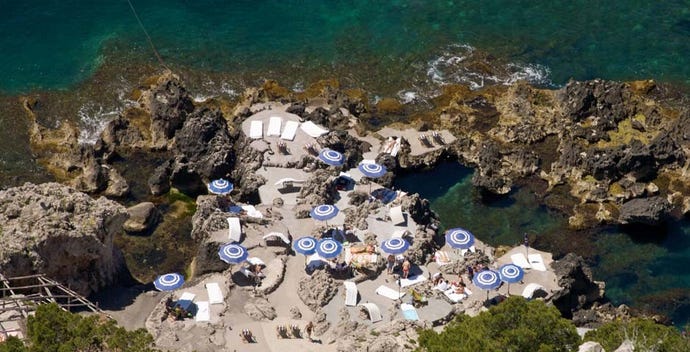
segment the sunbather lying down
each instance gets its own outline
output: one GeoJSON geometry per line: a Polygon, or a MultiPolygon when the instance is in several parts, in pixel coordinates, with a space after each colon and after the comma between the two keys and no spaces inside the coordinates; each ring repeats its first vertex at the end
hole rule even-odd
{"type": "Polygon", "coordinates": [[[350,247],[350,253],[354,254],[363,253],[370,253],[370,254],[375,252],[375,247],[372,245],[354,245],[350,247]]]}

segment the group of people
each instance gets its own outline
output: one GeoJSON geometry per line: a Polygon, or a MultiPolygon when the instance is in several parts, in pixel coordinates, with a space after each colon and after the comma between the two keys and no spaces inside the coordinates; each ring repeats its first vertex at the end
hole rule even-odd
{"type": "Polygon", "coordinates": [[[446,291],[450,289],[454,290],[453,292],[457,294],[466,294],[466,285],[461,275],[457,281],[452,282],[445,278],[444,278],[442,273],[438,273],[433,276],[432,284],[435,289],[442,291],[446,291]]]}
{"type": "Polygon", "coordinates": [[[171,296],[169,296],[166,301],[165,307],[166,313],[167,318],[172,321],[177,320],[182,320],[186,318],[190,318],[193,317],[193,313],[185,309],[178,304],[175,303],[171,296]]]}
{"type": "Polygon", "coordinates": [[[391,275],[398,267],[401,269],[401,278],[406,279],[408,278],[410,273],[411,263],[407,257],[397,257],[393,255],[389,255],[387,258],[387,274],[391,275]]]}

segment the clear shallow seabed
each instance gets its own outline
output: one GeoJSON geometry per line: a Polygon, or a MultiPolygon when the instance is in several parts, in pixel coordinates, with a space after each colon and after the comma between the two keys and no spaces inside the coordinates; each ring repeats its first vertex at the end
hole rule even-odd
{"type": "MultiPolygon", "coordinates": [[[[405,100],[424,99],[445,83],[465,83],[475,87],[524,79],[543,86],[560,86],[570,78],[581,80],[595,78],[625,80],[650,78],[690,87],[690,5],[686,0],[644,2],[629,0],[603,2],[595,0],[571,1],[325,1],[315,0],[253,1],[131,0],[167,65],[185,74],[191,90],[200,97],[219,94],[232,95],[269,77],[297,89],[316,79],[336,77],[346,85],[363,87],[376,95],[396,95],[405,100]],[[463,65],[476,49],[498,58],[507,73],[498,75],[476,72],[463,65]]],[[[0,124],[0,186],[30,180],[45,181],[26,143],[26,127],[16,94],[40,94],[47,105],[61,106],[52,123],[64,118],[78,120],[84,130],[83,141],[92,141],[102,125],[125,106],[127,93],[143,73],[157,64],[126,1],[35,0],[21,1],[0,0],[3,11],[0,22],[0,124]]],[[[514,244],[525,231],[543,236],[543,245],[561,250],[578,249],[594,261],[597,279],[607,280],[609,296],[616,302],[648,305],[654,294],[675,295],[684,306],[667,305],[660,308],[680,322],[687,319],[690,278],[686,269],[690,263],[690,226],[685,222],[671,224],[665,234],[632,235],[610,230],[597,234],[569,234],[565,230],[566,219],[543,208],[528,191],[518,190],[505,199],[483,204],[472,197],[471,170],[445,165],[433,171],[437,184],[421,189],[416,175],[400,179],[400,184],[429,198],[446,226],[463,225],[491,244],[514,244]]]]}

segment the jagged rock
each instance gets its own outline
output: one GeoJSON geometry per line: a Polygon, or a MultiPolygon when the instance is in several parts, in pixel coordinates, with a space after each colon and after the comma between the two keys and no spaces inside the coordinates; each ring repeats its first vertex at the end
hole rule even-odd
{"type": "Polygon", "coordinates": [[[384,352],[393,351],[398,352],[414,350],[416,346],[416,341],[418,337],[418,329],[431,327],[424,323],[401,320],[395,320],[390,322],[377,325],[367,328],[359,328],[348,334],[340,336],[337,341],[337,351],[348,351],[377,351],[384,352]]]}
{"type": "Polygon", "coordinates": [[[152,173],[147,182],[152,195],[161,195],[170,192],[170,182],[172,162],[169,160],[167,160],[155,168],[153,173],[152,173]]]}
{"type": "Polygon", "coordinates": [[[623,224],[632,224],[636,223],[648,225],[657,225],[664,221],[668,215],[671,209],[671,207],[666,198],[659,196],[648,198],[639,198],[633,199],[625,203],[621,206],[618,221],[623,224]]]}
{"type": "Polygon", "coordinates": [[[104,195],[112,197],[123,197],[129,193],[129,187],[127,182],[125,178],[115,169],[111,167],[107,167],[107,174],[108,178],[107,187],[104,192],[104,195]]]}
{"type": "Polygon", "coordinates": [[[330,327],[330,323],[327,319],[326,313],[321,309],[323,308],[318,308],[314,314],[314,334],[318,336],[324,334],[330,327]]]}
{"type": "Polygon", "coordinates": [[[273,320],[277,315],[275,308],[271,305],[269,301],[264,298],[256,298],[249,302],[244,305],[244,309],[245,313],[251,317],[256,320],[273,320]]]}
{"type": "Polygon", "coordinates": [[[128,220],[124,223],[123,227],[126,232],[133,234],[137,234],[149,231],[157,224],[160,219],[160,213],[156,207],[152,202],[143,202],[126,209],[129,216],[128,220]]]}
{"type": "Polygon", "coordinates": [[[298,307],[293,306],[293,307],[290,308],[290,315],[291,319],[293,319],[298,320],[302,318],[302,314],[298,307]]]}
{"type": "Polygon", "coordinates": [[[291,113],[297,115],[301,117],[304,117],[305,109],[305,107],[303,103],[295,103],[286,108],[286,113],[291,113]]]}
{"type": "Polygon", "coordinates": [[[153,89],[144,93],[143,98],[148,104],[151,116],[151,124],[150,129],[152,145],[157,149],[161,149],[165,147],[178,129],[182,127],[187,117],[194,109],[193,101],[179,79],[173,75],[162,75],[153,89]]]}
{"type": "Polygon", "coordinates": [[[588,341],[579,346],[578,351],[579,352],[605,352],[602,346],[598,342],[588,341]]]}
{"type": "Polygon", "coordinates": [[[331,174],[329,170],[316,170],[302,185],[299,196],[305,204],[307,204],[314,206],[321,204],[332,204],[338,195],[335,185],[330,180],[331,174]]]}
{"type": "Polygon", "coordinates": [[[234,167],[235,155],[233,148],[234,138],[230,136],[226,121],[218,110],[204,109],[196,110],[188,116],[183,125],[175,134],[175,144],[172,152],[182,157],[176,158],[176,162],[187,165],[189,171],[197,175],[200,179],[209,180],[227,176],[234,167]]]}
{"type": "Polygon", "coordinates": [[[70,287],[83,295],[88,295],[114,282],[119,274],[124,268],[124,262],[113,242],[115,235],[122,232],[122,226],[127,217],[124,207],[103,197],[95,199],[70,187],[55,183],[48,183],[37,185],[27,183],[23,186],[0,191],[0,222],[2,226],[3,245],[0,251],[0,271],[6,276],[17,276],[42,273],[70,287]]]}
{"type": "Polygon", "coordinates": [[[325,306],[336,295],[338,285],[330,276],[326,271],[320,270],[313,273],[311,277],[303,277],[298,284],[298,294],[303,303],[314,311],[320,307],[325,306]]]}
{"type": "Polygon", "coordinates": [[[572,253],[569,253],[560,260],[553,262],[551,265],[556,275],[560,289],[552,294],[551,300],[563,315],[567,317],[571,317],[573,311],[589,307],[593,303],[599,301],[603,298],[603,283],[595,282],[592,278],[592,274],[591,270],[585,263],[583,258],[572,253]]]}
{"type": "Polygon", "coordinates": [[[573,312],[572,321],[577,327],[594,328],[599,328],[602,324],[614,321],[627,320],[631,318],[631,313],[629,309],[626,305],[622,305],[615,307],[610,303],[599,304],[597,301],[588,309],[583,309],[573,312]]]}

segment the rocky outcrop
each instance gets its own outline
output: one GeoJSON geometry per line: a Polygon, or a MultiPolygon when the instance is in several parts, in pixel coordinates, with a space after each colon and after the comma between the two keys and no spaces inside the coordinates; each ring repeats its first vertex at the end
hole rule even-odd
{"type": "Polygon", "coordinates": [[[0,228],[4,244],[0,250],[0,270],[6,276],[17,276],[41,273],[58,281],[84,295],[88,295],[114,282],[119,274],[125,269],[120,253],[113,244],[114,236],[123,232],[122,226],[128,215],[123,206],[102,197],[95,199],[70,187],[55,183],[48,183],[40,185],[27,184],[23,186],[0,191],[0,228]]]}
{"type": "Polygon", "coordinates": [[[563,315],[567,317],[571,317],[574,311],[589,308],[594,302],[598,302],[602,300],[604,295],[604,283],[593,281],[591,269],[586,265],[583,258],[571,253],[569,253],[563,258],[551,264],[557,277],[558,283],[560,290],[552,293],[551,300],[563,315]]]}
{"type": "Polygon", "coordinates": [[[598,342],[588,341],[579,346],[577,352],[604,352],[604,350],[602,346],[598,342]]]}
{"type": "Polygon", "coordinates": [[[315,272],[309,277],[303,277],[298,284],[298,295],[304,304],[314,311],[321,307],[325,306],[336,295],[338,285],[330,276],[326,271],[320,270],[315,272]]]}
{"type": "Polygon", "coordinates": [[[269,301],[264,298],[255,298],[244,305],[244,309],[245,313],[251,317],[256,320],[272,320],[276,318],[277,314],[274,307],[270,303],[269,301]]]}
{"type": "Polygon", "coordinates": [[[403,320],[396,320],[371,327],[347,329],[348,334],[338,334],[336,342],[338,351],[387,352],[400,352],[413,350],[417,347],[415,342],[418,337],[417,329],[430,327],[418,322],[403,320]]]}

